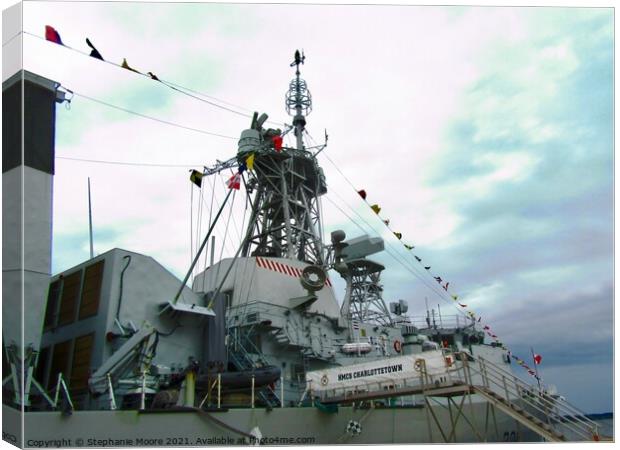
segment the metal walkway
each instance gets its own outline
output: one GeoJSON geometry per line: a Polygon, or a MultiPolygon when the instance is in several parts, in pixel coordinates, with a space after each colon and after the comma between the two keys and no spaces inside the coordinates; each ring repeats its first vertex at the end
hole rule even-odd
{"type": "Polygon", "coordinates": [[[464,407],[466,398],[471,402],[471,395],[477,395],[488,402],[487,415],[492,417],[495,422],[495,411],[498,410],[514,419],[518,424],[528,428],[545,440],[555,442],[578,441],[600,441],[598,425],[583,413],[560,396],[550,395],[534,386],[528,384],[511,373],[481,357],[473,358],[465,353],[446,353],[454,362],[441,374],[430,375],[427,371],[423,359],[416,360],[416,365],[420,370],[412,378],[390,382],[368,382],[352,388],[323,392],[319,397],[322,404],[337,404],[416,395],[422,395],[426,406],[429,422],[433,420],[445,442],[456,442],[456,426],[460,419],[468,424],[481,440],[485,441],[489,432],[488,416],[484,431],[475,429],[474,421],[467,417],[464,407]],[[433,409],[433,403],[449,410],[451,419],[446,430],[446,422],[438,420],[433,409]],[[436,399],[443,398],[443,402],[436,399]]]}

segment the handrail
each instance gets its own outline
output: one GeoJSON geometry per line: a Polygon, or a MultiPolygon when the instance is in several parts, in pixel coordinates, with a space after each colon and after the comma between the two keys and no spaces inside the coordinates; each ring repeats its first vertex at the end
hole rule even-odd
{"type": "MultiPolygon", "coordinates": [[[[233,348],[237,348],[238,352],[231,351],[229,354],[237,365],[245,369],[254,369],[255,365],[255,361],[249,356],[249,353],[242,343],[242,337],[236,336],[234,340],[233,348]]],[[[264,388],[270,392],[271,396],[275,397],[275,398],[281,406],[284,400],[279,398],[278,394],[268,386],[257,390],[258,395],[268,406],[272,404],[267,396],[263,393],[264,388]]],[[[258,357],[258,361],[264,366],[268,366],[269,362],[255,344],[249,339],[245,339],[246,342],[258,357]]]]}
{"type": "MultiPolygon", "coordinates": [[[[526,388],[530,391],[538,390],[535,386],[527,384],[528,383],[522,380],[512,373],[498,366],[479,356],[478,358],[483,361],[487,364],[491,364],[496,371],[501,373],[512,378],[517,383],[526,388]]],[[[585,416],[585,414],[576,407],[564,399],[562,403],[567,409],[576,414],[585,416]]],[[[549,395],[543,393],[542,399],[554,405],[556,403],[543,397],[549,395]]],[[[589,419],[588,419],[592,424],[597,425],[589,419]]]]}
{"type": "MultiPolygon", "coordinates": [[[[528,392],[532,393],[528,403],[544,414],[548,417],[553,418],[561,422],[566,422],[565,417],[560,414],[560,412],[568,413],[572,416],[574,424],[584,432],[591,432],[592,428],[597,428],[596,424],[588,419],[586,420],[578,419],[579,416],[583,416],[585,415],[571,405],[564,404],[563,402],[558,399],[554,401],[549,398],[546,394],[540,392],[536,395],[533,388],[514,377],[515,385],[517,388],[517,395],[520,386],[525,386],[528,392]],[[575,413],[577,413],[577,418],[575,418],[575,413]]],[[[484,364],[489,364],[487,360],[484,364]]],[[[495,368],[499,371],[502,369],[495,368]]],[[[521,394],[520,398],[524,398],[521,394]]]]}
{"type": "MultiPolygon", "coordinates": [[[[559,414],[560,405],[545,398],[539,395],[535,395],[532,387],[527,385],[522,382],[520,383],[515,380],[517,398],[519,398],[524,402],[535,410],[541,413],[545,417],[555,419],[556,421],[563,422],[562,418],[559,414]],[[532,396],[526,396],[520,395],[519,389],[520,385],[525,386],[526,392],[532,392],[532,396]],[[558,410],[557,415],[553,410],[558,410]]],[[[493,383],[496,388],[499,383],[498,375],[497,375],[488,369],[489,362],[485,360],[484,364],[485,374],[493,383]]],[[[586,433],[586,437],[588,435],[587,431],[591,432],[591,428],[581,423],[574,424],[580,429],[578,430],[572,430],[580,434],[586,433]]],[[[508,394],[506,400],[510,403],[510,397],[508,394]]],[[[511,389],[511,394],[515,394],[514,390],[511,389]]],[[[501,376],[505,379],[504,375],[501,376]]]]}
{"type": "Polygon", "coordinates": [[[520,400],[534,410],[542,413],[545,418],[556,426],[561,426],[585,438],[596,438],[598,434],[598,425],[587,417],[584,413],[560,397],[554,398],[543,392],[537,392],[537,388],[528,384],[511,373],[479,356],[477,357],[479,369],[473,368],[483,379],[485,386],[498,394],[503,391],[507,403],[512,406],[511,395],[520,400]],[[491,389],[491,385],[496,389],[491,389]]]}
{"type": "MultiPolygon", "coordinates": [[[[480,356],[473,358],[467,353],[444,350],[444,356],[454,355],[454,363],[440,373],[428,374],[422,357],[419,373],[414,373],[409,377],[392,380],[377,380],[361,382],[354,386],[340,387],[318,392],[318,397],[323,401],[354,401],[358,399],[385,397],[397,397],[414,393],[432,396],[436,389],[454,388],[460,385],[465,387],[463,393],[472,391],[487,396],[489,401],[499,401],[516,414],[523,423],[542,435],[555,436],[561,440],[566,439],[565,433],[569,432],[579,440],[598,440],[598,425],[578,409],[560,396],[554,397],[525,382],[512,373],[480,356]]],[[[457,389],[450,391],[455,395],[464,395],[457,389]]]]}

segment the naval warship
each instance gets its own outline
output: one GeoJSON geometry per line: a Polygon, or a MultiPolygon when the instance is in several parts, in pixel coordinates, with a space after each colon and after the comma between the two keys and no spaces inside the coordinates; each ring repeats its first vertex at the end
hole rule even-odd
{"type": "MultiPolygon", "coordinates": [[[[320,202],[328,187],[317,157],[326,145],[310,147],[305,142],[307,118],[313,99],[299,69],[306,57],[298,51],[290,66],[296,71],[284,99],[293,124],[282,129],[267,128],[267,114],[254,113],[249,128],[240,133],[237,155],[191,175],[195,183],[224,170],[232,170],[227,197],[212,212],[213,218],[184,280],[180,280],[152,257],[117,247],[50,277],[55,107],[65,99],[57,83],[23,70],[2,85],[6,108],[20,107],[18,92],[24,88],[24,155],[15,148],[21,141],[5,142],[3,172],[3,313],[3,440],[22,447],[86,447],[357,444],[598,440],[597,426],[558,394],[517,377],[511,356],[498,341],[488,342],[479,322],[469,317],[437,318],[429,312],[421,321],[407,315],[407,301],[385,302],[381,274],[387,268],[372,258],[384,250],[384,240],[377,236],[347,236],[343,230],[329,230],[329,240],[324,239],[320,202]],[[213,230],[236,191],[246,196],[250,219],[233,257],[214,261],[213,230]],[[188,283],[199,260],[211,247],[211,262],[188,283]],[[338,276],[344,281],[343,302],[338,302],[333,281],[338,276]],[[22,268],[13,279],[7,261],[22,261],[22,268]],[[24,212],[19,203],[14,192],[23,192],[24,212]],[[288,133],[293,146],[282,143],[288,133]]],[[[19,125],[5,113],[4,132],[19,125]]]]}

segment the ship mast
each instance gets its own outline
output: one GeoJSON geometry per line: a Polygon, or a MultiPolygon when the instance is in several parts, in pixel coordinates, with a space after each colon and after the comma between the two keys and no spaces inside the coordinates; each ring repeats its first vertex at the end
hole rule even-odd
{"type": "Polygon", "coordinates": [[[312,102],[311,95],[304,80],[300,78],[299,65],[305,63],[305,55],[296,50],[294,60],[290,65],[296,67],[296,78],[290,82],[286,98],[286,108],[289,115],[293,116],[293,124],[295,132],[297,148],[299,150],[303,150],[303,133],[306,123],[305,116],[301,113],[309,114],[312,109],[312,102]]]}
{"type": "Polygon", "coordinates": [[[322,266],[324,262],[324,248],[321,237],[322,228],[318,198],[327,192],[324,176],[313,154],[305,149],[303,138],[306,122],[306,115],[310,113],[312,108],[311,96],[306,83],[300,76],[299,66],[304,63],[306,57],[297,50],[291,67],[296,67],[295,77],[290,83],[285,100],[286,110],[293,118],[293,128],[296,140],[296,147],[282,146],[283,135],[281,131],[263,127],[268,115],[255,113],[252,122],[251,128],[242,132],[236,159],[238,164],[246,164],[249,157],[253,157],[253,170],[249,171],[247,186],[249,194],[253,193],[252,210],[241,253],[243,257],[255,256],[288,258],[322,266]]]}

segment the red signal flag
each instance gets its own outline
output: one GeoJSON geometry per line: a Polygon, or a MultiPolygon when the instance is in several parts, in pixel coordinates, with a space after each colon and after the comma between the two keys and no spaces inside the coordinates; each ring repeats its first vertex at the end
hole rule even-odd
{"type": "Polygon", "coordinates": [[[52,42],[62,45],[64,45],[61,39],[59,34],[52,26],[46,25],[45,28],[45,39],[52,42]]]}
{"type": "Polygon", "coordinates": [[[282,136],[277,135],[272,137],[272,141],[274,145],[274,149],[278,152],[280,152],[282,149],[283,140],[282,136]]]}
{"type": "Polygon", "coordinates": [[[240,177],[241,179],[240,173],[236,173],[228,180],[227,185],[229,189],[233,189],[238,190],[240,189],[240,177]]]}

